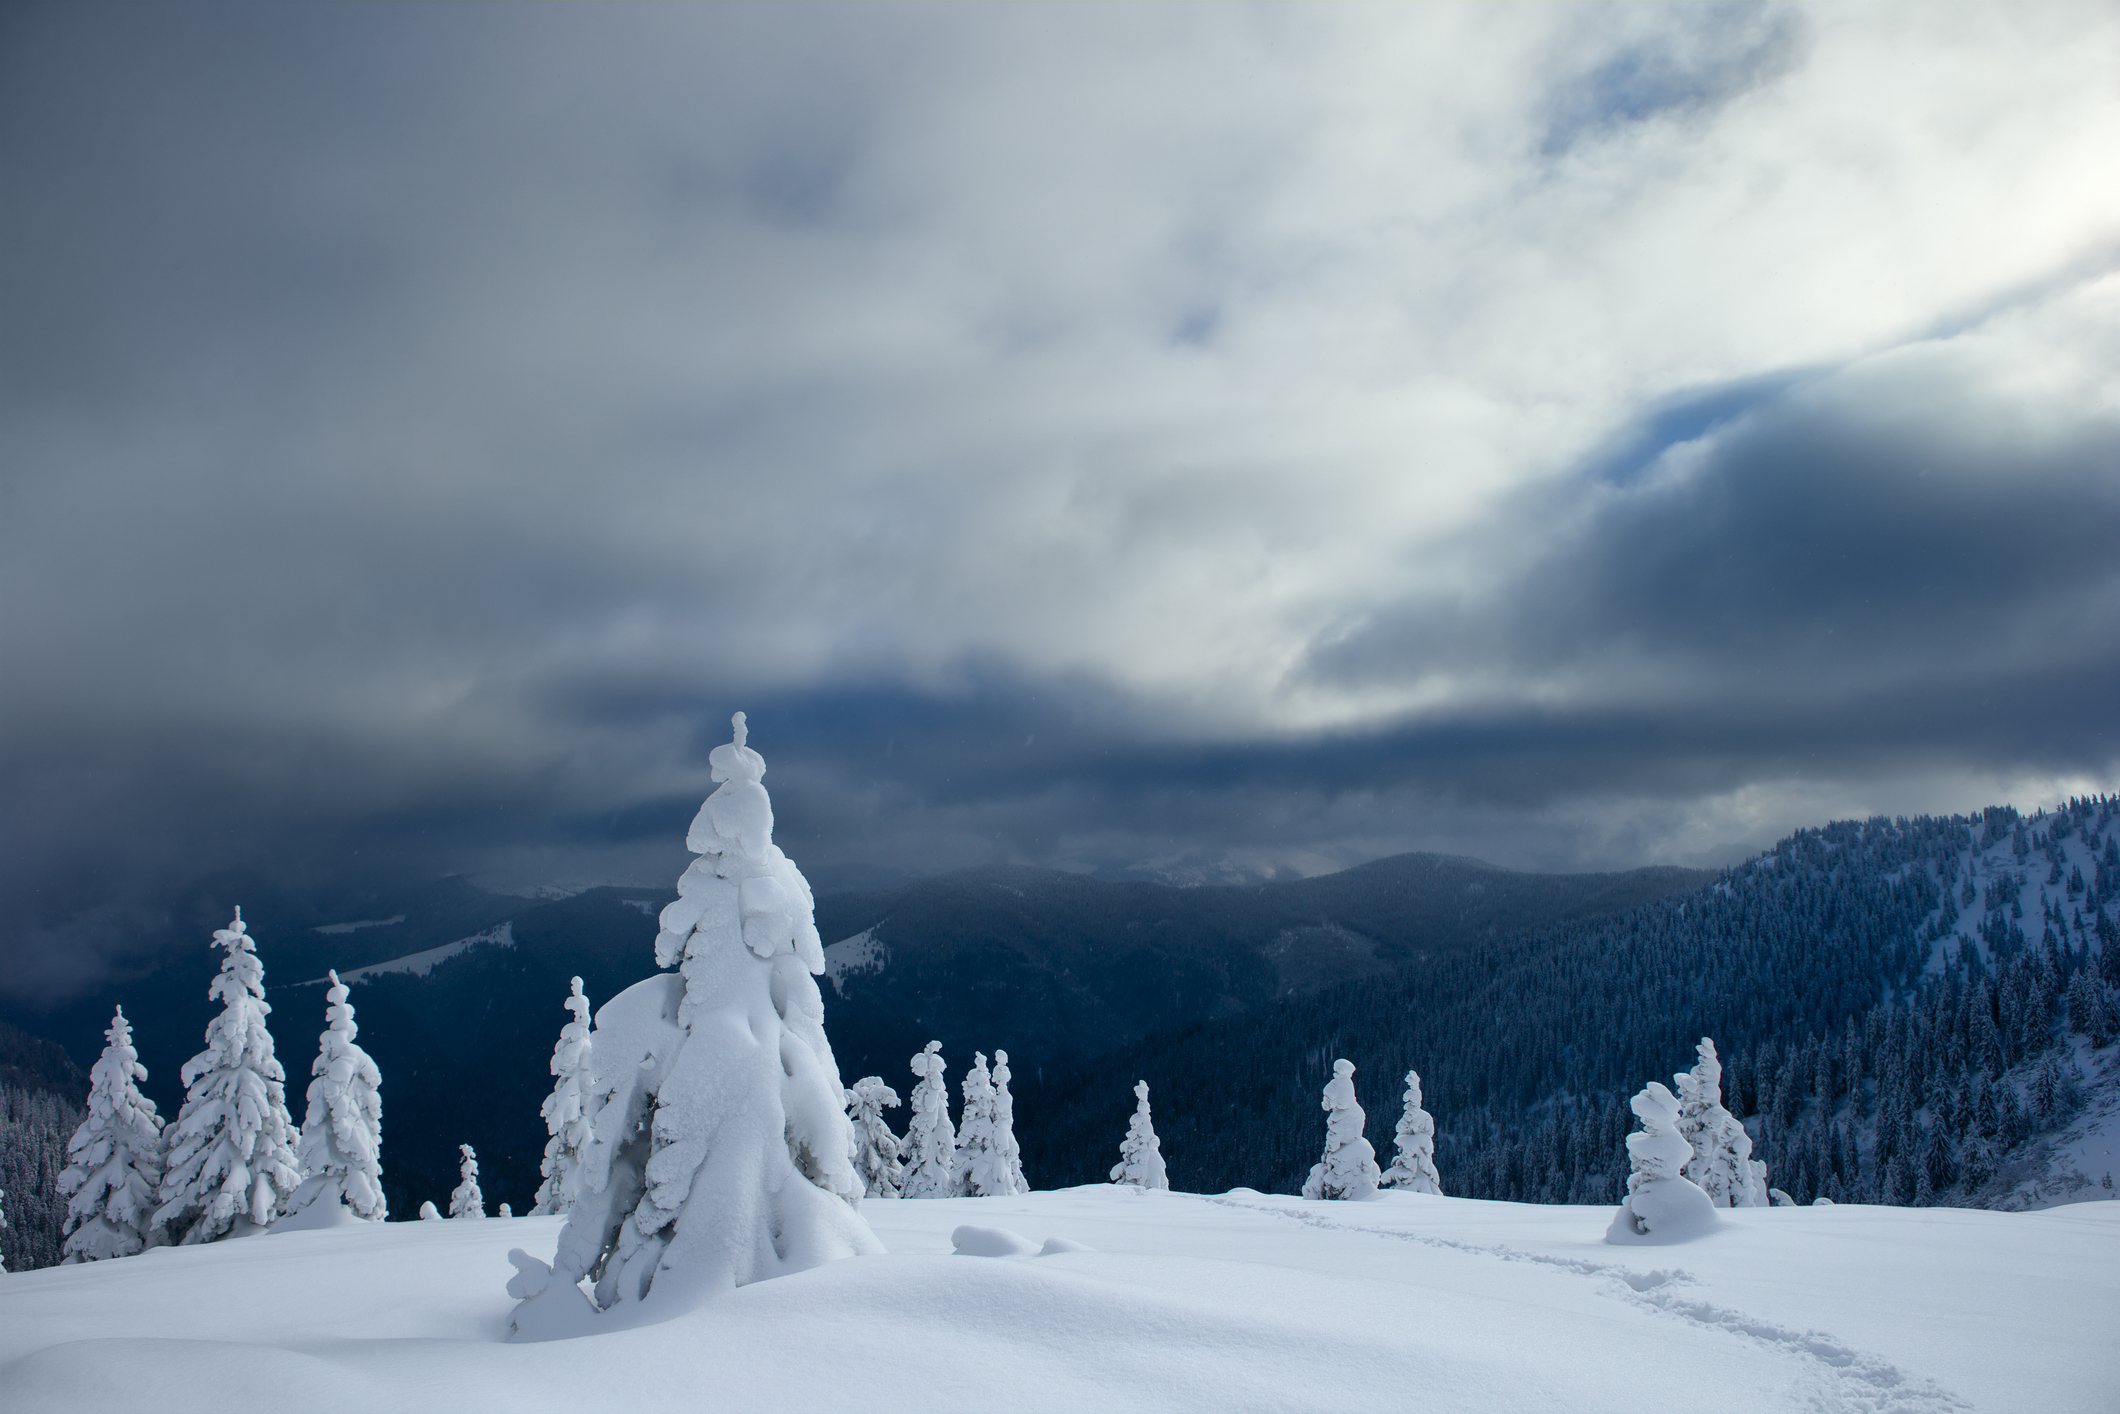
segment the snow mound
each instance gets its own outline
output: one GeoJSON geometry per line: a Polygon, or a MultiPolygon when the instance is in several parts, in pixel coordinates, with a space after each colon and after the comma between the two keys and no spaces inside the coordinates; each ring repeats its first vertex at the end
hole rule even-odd
{"type": "Polygon", "coordinates": [[[1006,1229],[965,1224],[957,1227],[951,1233],[952,1246],[956,1255],[984,1257],[1005,1257],[1042,1255],[1040,1247],[1022,1235],[1006,1229]]]}

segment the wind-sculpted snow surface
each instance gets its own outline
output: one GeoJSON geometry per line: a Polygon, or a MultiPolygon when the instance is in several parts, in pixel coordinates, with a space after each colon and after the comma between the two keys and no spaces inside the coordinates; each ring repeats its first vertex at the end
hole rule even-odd
{"type": "Polygon", "coordinates": [[[638,1056],[631,1084],[612,1078],[603,1053],[626,1048],[592,1037],[595,1073],[612,1088],[593,1129],[596,1158],[583,1161],[573,1213],[550,1266],[518,1251],[508,1293],[521,1299],[512,1326],[520,1339],[553,1338],[669,1318],[722,1291],[882,1249],[857,1210],[863,1187],[850,1162],[851,1137],[815,977],[825,969],[808,882],[772,842],[772,807],[761,782],[766,763],[747,746],[744,715],[732,719],[734,740],[709,755],[716,789],[691,825],[686,846],[699,857],[678,882],[679,898],[662,913],[656,958],[682,978],[673,1021],[682,1038],[667,1054],[638,1056]],[[594,1307],[576,1284],[594,1278],[594,1307]]]}
{"type": "Polygon", "coordinates": [[[1056,1413],[1120,1409],[1196,1414],[1329,1414],[1417,1407],[1425,1414],[1620,1414],[1701,1407],[1736,1414],[2109,1414],[2120,1374],[2111,1316],[2120,1306],[2120,1202],[2026,1214],[1861,1207],[1727,1210],[1717,1240],[1674,1249],[1598,1245],[1608,1207],[1502,1204],[1387,1191],[1368,1204],[1330,1203],[1238,1191],[1215,1199],[1102,1185],[1010,1197],[864,1205],[889,1254],[753,1284],[664,1325],[578,1341],[511,1345],[502,1339],[508,1307],[491,1279],[508,1247],[549,1243],[562,1219],[366,1224],[0,1277],[0,1403],[12,1414],[136,1408],[179,1414],[286,1407],[292,1390],[304,1414],[459,1408],[530,1414],[723,1410],[1056,1413]]]}

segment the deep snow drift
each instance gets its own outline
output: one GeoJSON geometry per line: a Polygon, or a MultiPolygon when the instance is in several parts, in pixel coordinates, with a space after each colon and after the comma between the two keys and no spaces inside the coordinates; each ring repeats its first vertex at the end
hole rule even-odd
{"type": "Polygon", "coordinates": [[[813,1410],[1201,1410],[1637,1411],[1675,1409],[2109,1414],[2120,1384],[2120,1202],[2092,1202],[2035,1213],[1842,1207],[1726,1210],[1710,1237],[1672,1247],[1612,1247],[1601,1240],[1612,1209],[1502,1204],[1388,1192],[1369,1202],[1317,1202],[1238,1191],[1214,1198],[1102,1186],[1004,1198],[864,1202],[862,1212],[890,1251],[746,1285],[664,1324],[545,1344],[507,1344],[509,1247],[550,1248],[559,1218],[372,1224],[250,1238],[0,1278],[0,1400],[12,1414],[99,1409],[304,1410],[813,1410]]]}

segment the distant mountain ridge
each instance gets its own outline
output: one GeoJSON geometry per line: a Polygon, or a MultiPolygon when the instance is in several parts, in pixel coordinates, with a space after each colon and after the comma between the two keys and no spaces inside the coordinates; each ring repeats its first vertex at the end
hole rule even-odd
{"type": "MultiPolygon", "coordinates": [[[[875,893],[828,896],[818,902],[818,927],[843,965],[856,937],[860,961],[827,984],[827,1026],[846,1079],[874,1072],[901,1083],[907,1058],[928,1039],[942,1039],[956,1077],[977,1050],[1006,1049],[1027,1078],[1201,1016],[1228,1016],[1349,977],[1378,976],[1527,926],[1610,911],[1707,880],[1701,871],[1651,869],[1619,874],[1540,876],[1438,855],[1406,855],[1307,880],[1239,886],[1176,887],[1001,865],[930,878],[875,893]]],[[[309,984],[333,967],[351,978],[362,1043],[384,1072],[385,1187],[394,1206],[447,1196],[458,1142],[475,1144],[489,1196],[527,1206],[545,1136],[537,1116],[570,975],[581,975],[595,1004],[654,971],[655,914],[675,892],[603,887],[553,899],[493,894],[453,877],[394,889],[369,884],[279,888],[259,879],[226,879],[204,887],[172,917],[169,964],[28,1020],[84,1061],[94,1059],[113,1003],[123,1002],[151,1077],[144,1088],[169,1115],[181,1101],[177,1070],[196,1050],[214,1008],[205,995],[216,961],[205,940],[240,902],[265,965],[271,1026],[293,1110],[299,1111],[321,1023],[322,989],[309,984]]]]}

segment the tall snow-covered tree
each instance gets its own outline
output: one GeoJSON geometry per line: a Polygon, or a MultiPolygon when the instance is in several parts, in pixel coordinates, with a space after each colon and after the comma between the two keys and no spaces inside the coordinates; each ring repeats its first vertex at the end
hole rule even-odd
{"type": "Polygon", "coordinates": [[[912,1117],[900,1150],[906,1165],[901,1196],[910,1199],[944,1198],[958,1196],[952,1180],[957,1136],[948,1111],[944,1061],[940,1054],[940,1041],[930,1041],[909,1063],[918,1080],[911,1096],[912,1117]]]}
{"type": "MultiPolygon", "coordinates": [[[[6,1230],[9,1226],[5,1212],[5,1199],[6,1195],[4,1190],[0,1190],[0,1230],[6,1230]]],[[[6,1270],[4,1258],[0,1258],[0,1274],[4,1274],[6,1270]]]]}
{"type": "Polygon", "coordinates": [[[1352,1077],[1356,1068],[1346,1059],[1335,1060],[1333,1078],[1323,1089],[1321,1105],[1327,1114],[1327,1135],[1323,1156],[1313,1168],[1301,1192],[1306,1199],[1358,1200],[1373,1197],[1381,1178],[1372,1145],[1362,1136],[1367,1117],[1357,1102],[1352,1077]]]}
{"type": "Polygon", "coordinates": [[[357,1220],[384,1222],[388,1214],[380,1176],[380,1073],[373,1059],[356,1043],[358,1029],[347,989],[333,969],[328,975],[326,1021],[307,1096],[307,1109],[295,1155],[303,1181],[288,1204],[289,1214],[277,1225],[290,1230],[339,1222],[347,1211],[357,1220]]]}
{"type": "Polygon", "coordinates": [[[152,1225],[189,1245],[253,1233],[271,1225],[301,1181],[292,1148],[298,1136],[285,1105],[284,1075],[264,1020],[271,1010],[264,1000],[263,969],[238,908],[231,926],[215,931],[214,943],[226,952],[208,995],[225,1007],[206,1031],[206,1049],[186,1063],[179,1074],[188,1091],[177,1118],[164,1129],[163,1175],[152,1225]]]}
{"type": "Polygon", "coordinates": [[[1029,1189],[1021,1162],[1020,1147],[1013,1131],[1013,1100],[1010,1088],[1011,1073],[1005,1051],[996,1050],[993,1067],[995,1148],[1006,1167],[1009,1185],[1007,1192],[1012,1194],[1027,1193],[1029,1189]]]}
{"type": "Polygon", "coordinates": [[[570,994],[564,1003],[570,1014],[555,1046],[549,1067],[556,1084],[540,1110],[550,1135],[541,1166],[542,1180],[531,1215],[563,1214],[572,1203],[574,1177],[590,1132],[586,1075],[592,1048],[589,1002],[583,990],[582,978],[572,977],[570,994]]]}
{"type": "Polygon", "coordinates": [[[152,1221],[161,1174],[160,1139],[163,1124],[152,1102],[136,1086],[148,1076],[132,1044],[131,1029],[119,1007],[108,1030],[106,1047],[92,1069],[86,1116],[67,1145],[68,1167],[57,1177],[57,1194],[69,1200],[63,1230],[65,1234],[63,1263],[72,1264],[138,1254],[154,1239],[152,1221]]]}
{"type": "Polygon", "coordinates": [[[485,1219],[483,1194],[478,1183],[479,1168],[473,1146],[460,1143],[460,1183],[451,1195],[448,1217],[452,1219],[485,1219]]]}
{"type": "Polygon", "coordinates": [[[1683,1176],[1707,1193],[1716,1207],[1768,1207],[1764,1164],[1752,1159],[1752,1141],[1742,1125],[1722,1104],[1721,1081],[1722,1068],[1712,1039],[1704,1037],[1698,1042],[1696,1067],[1673,1076],[1678,1088],[1679,1111],[1673,1127],[1687,1141],[1693,1156],[1684,1164],[1683,1176]]]}
{"type": "Polygon", "coordinates": [[[1682,1241],[1705,1233],[1715,1222],[1715,1204],[1703,1190],[1682,1175],[1693,1149],[1676,1127],[1680,1111],[1679,1100],[1658,1082],[1651,1082],[1629,1102],[1643,1129],[1627,1136],[1626,1143],[1631,1163],[1628,1193],[1609,1227],[1606,1240],[1615,1243],[1656,1243],[1682,1241]]]}
{"type": "Polygon", "coordinates": [[[964,1196],[1006,1196],[1014,1191],[1007,1160],[999,1151],[996,1132],[996,1095],[984,1053],[975,1053],[975,1063],[967,1072],[962,1083],[963,1098],[952,1176],[953,1191],[964,1196]]]}
{"type": "Polygon", "coordinates": [[[899,1140],[882,1117],[882,1109],[900,1107],[901,1101],[896,1091],[877,1076],[863,1077],[845,1091],[845,1103],[849,1112],[852,1138],[851,1161],[864,1186],[864,1196],[872,1198],[897,1197],[905,1174],[899,1158],[899,1140]]]}
{"type": "MultiPolygon", "coordinates": [[[[732,717],[733,740],[709,754],[715,789],[689,828],[686,847],[698,857],[678,882],[678,897],[661,915],[656,957],[682,980],[673,1023],[682,1040],[659,1064],[647,1134],[598,1147],[596,1165],[586,1166],[552,1267],[519,1254],[509,1292],[523,1300],[513,1326],[520,1338],[583,1330],[579,1280],[595,1271],[595,1305],[621,1324],[675,1315],[722,1290],[883,1249],[857,1209],[864,1187],[852,1166],[843,1086],[825,1030],[816,977],[826,969],[809,883],[772,841],[773,817],[761,756],[747,745],[746,719],[732,717]]],[[[666,998],[668,983],[652,977],[630,991],[666,998]]]]}
{"type": "Polygon", "coordinates": [[[1138,1080],[1134,1089],[1137,1099],[1137,1107],[1129,1122],[1128,1132],[1122,1141],[1120,1162],[1111,1169],[1110,1182],[1130,1184],[1142,1190],[1168,1190],[1169,1184],[1159,1140],[1153,1128],[1147,1081],[1138,1080]]]}
{"type": "Polygon", "coordinates": [[[1439,1177],[1433,1161],[1434,1139],[1434,1121],[1422,1105],[1420,1080],[1417,1072],[1408,1070],[1403,1112],[1396,1128],[1396,1152],[1392,1166],[1382,1175],[1381,1184],[1405,1191],[1441,1195],[1439,1177]]]}

